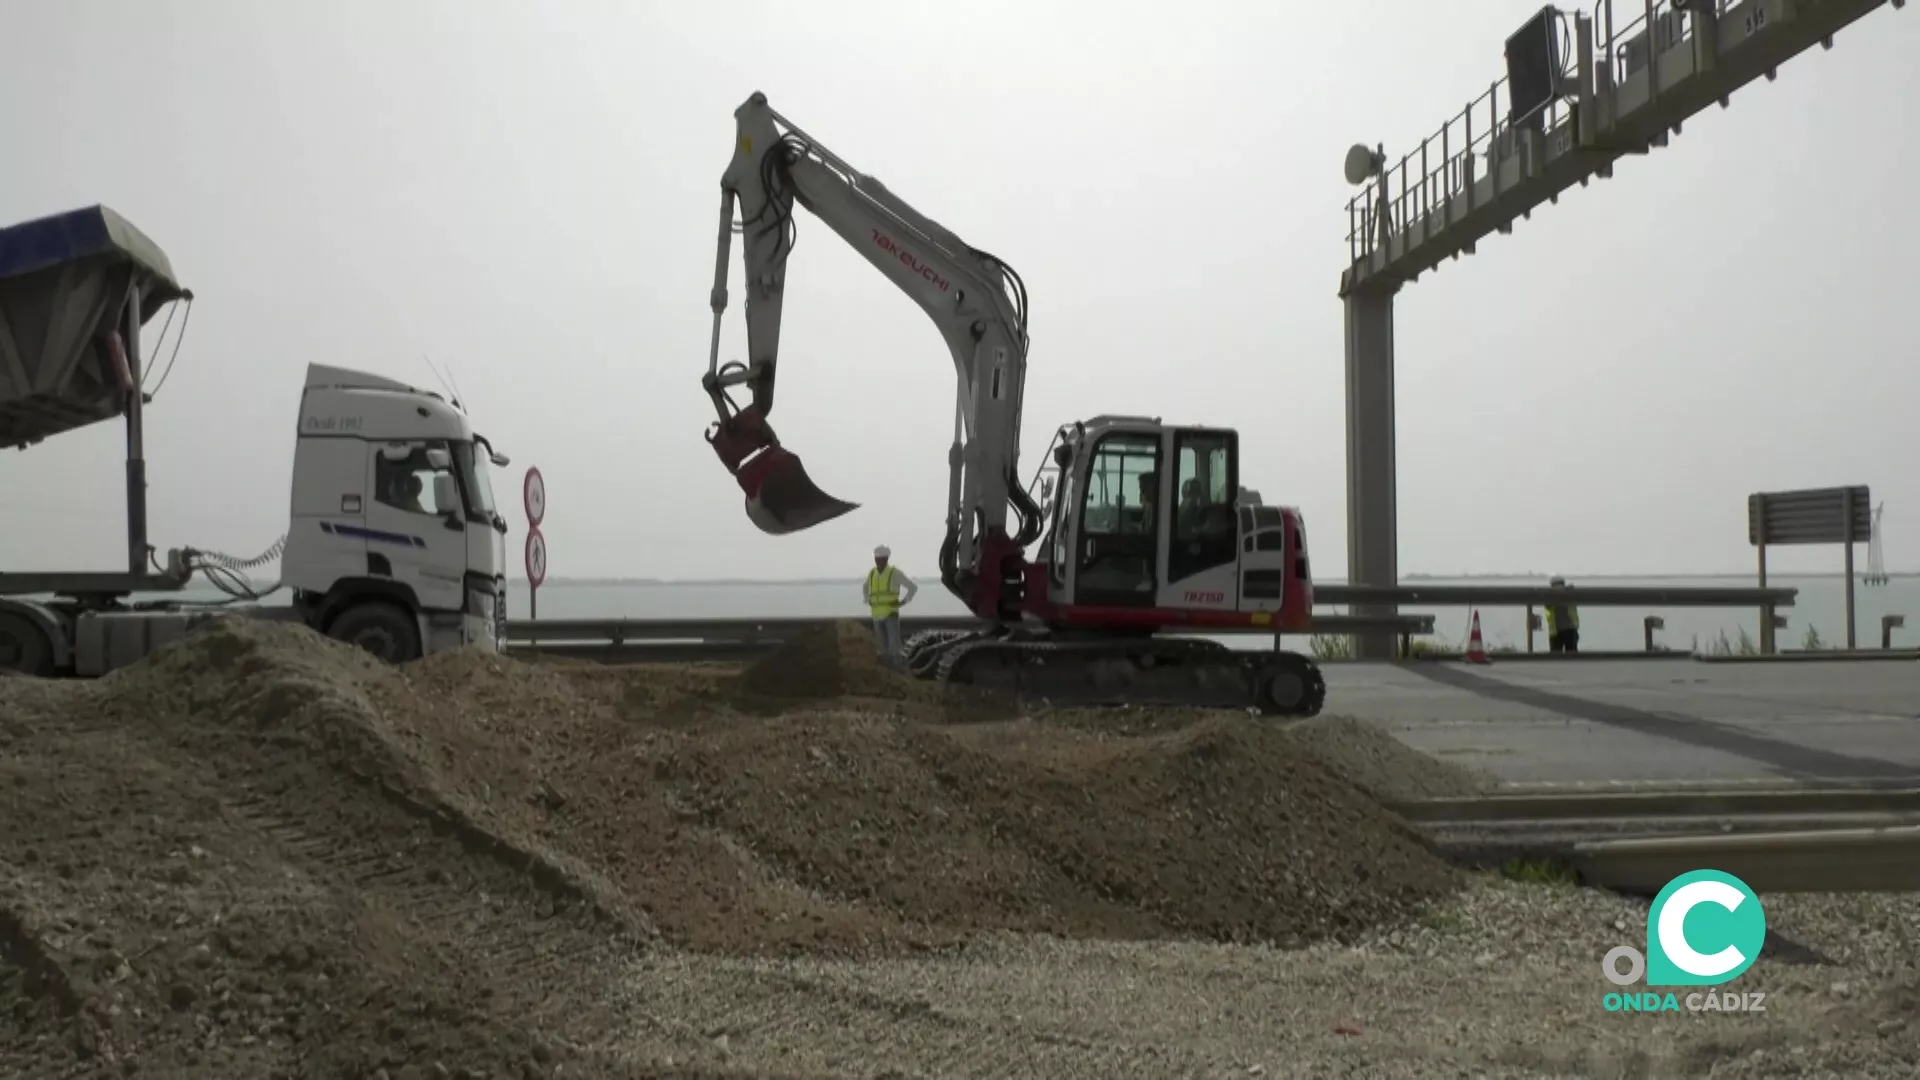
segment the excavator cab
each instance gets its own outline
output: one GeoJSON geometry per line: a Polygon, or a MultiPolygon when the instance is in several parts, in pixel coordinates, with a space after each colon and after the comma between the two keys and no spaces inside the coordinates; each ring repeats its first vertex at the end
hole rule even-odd
{"type": "Polygon", "coordinates": [[[1146,630],[1191,626],[1273,626],[1277,631],[1304,627],[1312,609],[1304,530],[1297,510],[1259,506],[1257,496],[1241,487],[1237,432],[1225,428],[1167,426],[1149,417],[1101,417],[1063,430],[1055,460],[1060,472],[1046,554],[1048,622],[1104,630],[1124,623],[1146,630]]]}

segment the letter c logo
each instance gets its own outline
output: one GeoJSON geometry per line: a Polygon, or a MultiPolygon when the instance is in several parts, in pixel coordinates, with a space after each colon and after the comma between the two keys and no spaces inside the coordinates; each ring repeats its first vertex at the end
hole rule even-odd
{"type": "Polygon", "coordinates": [[[1733,875],[1711,869],[1693,871],[1674,878],[1656,896],[1649,913],[1646,983],[1650,986],[1710,986],[1728,982],[1750,967],[1760,952],[1766,933],[1766,915],[1759,899],[1750,887],[1733,875]]]}
{"type": "Polygon", "coordinates": [[[1685,918],[1697,905],[1711,903],[1733,912],[1746,900],[1746,894],[1723,881],[1698,880],[1682,886],[1671,895],[1659,913],[1657,924],[1660,946],[1668,958],[1681,970],[1693,975],[1712,978],[1725,975],[1747,959],[1735,945],[1729,945],[1712,954],[1704,954],[1694,949],[1688,941],[1685,932],[1685,918]]]}

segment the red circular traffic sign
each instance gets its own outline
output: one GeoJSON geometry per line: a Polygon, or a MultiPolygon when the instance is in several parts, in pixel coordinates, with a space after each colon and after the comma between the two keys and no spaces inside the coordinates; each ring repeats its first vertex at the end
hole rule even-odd
{"type": "Polygon", "coordinates": [[[546,506],[546,493],[543,476],[536,467],[528,467],[523,483],[523,505],[530,527],[537,528],[543,523],[546,506]]]}
{"type": "Polygon", "coordinates": [[[525,569],[530,588],[537,589],[543,584],[547,568],[547,550],[544,536],[535,525],[529,529],[525,546],[525,569]]]}

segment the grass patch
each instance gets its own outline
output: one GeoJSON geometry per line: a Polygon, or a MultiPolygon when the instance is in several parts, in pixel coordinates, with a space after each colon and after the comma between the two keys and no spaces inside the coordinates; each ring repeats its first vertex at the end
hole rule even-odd
{"type": "Polygon", "coordinates": [[[1524,883],[1576,887],[1579,883],[1577,873],[1569,862],[1556,858],[1540,859],[1520,857],[1509,860],[1499,868],[1501,876],[1509,880],[1524,883]]]}
{"type": "MultiPolygon", "coordinates": [[[[1737,638],[1731,640],[1724,630],[1720,631],[1715,639],[1711,639],[1704,650],[1697,636],[1693,639],[1693,651],[1696,655],[1719,656],[1759,656],[1758,644],[1743,626],[1737,630],[1737,638]]],[[[1809,627],[1810,632],[1816,640],[1818,636],[1816,631],[1809,627]]]]}

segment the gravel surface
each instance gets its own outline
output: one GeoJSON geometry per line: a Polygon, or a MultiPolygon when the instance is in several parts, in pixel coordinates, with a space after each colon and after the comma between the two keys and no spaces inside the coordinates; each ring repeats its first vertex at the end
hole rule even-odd
{"type": "Polygon", "coordinates": [[[962,710],[876,666],[864,637],[841,630],[742,675],[715,667],[592,668],[454,652],[396,670],[298,628],[226,619],[100,682],[0,682],[0,1076],[352,1077],[906,1077],[1911,1075],[1916,1041],[1898,1022],[1916,1006],[1914,898],[1779,898],[1768,905],[1783,946],[1737,984],[1771,994],[1764,1015],[1609,1015],[1597,958],[1613,945],[1644,940],[1644,913],[1627,901],[1578,890],[1471,878],[1445,865],[1377,799],[1469,793],[1478,779],[1408,752],[1374,729],[1335,717],[1283,727],[1232,713],[1075,709],[1014,718],[962,710]],[[834,672],[781,681],[779,664],[834,672]]]}
{"type": "Polygon", "coordinates": [[[1613,896],[1565,887],[1483,880],[1427,919],[1358,945],[1291,950],[1189,943],[1099,944],[1003,934],[979,940],[958,957],[867,961],[744,961],[678,954],[657,954],[631,968],[622,995],[657,1061],[846,1077],[1105,1077],[1628,1078],[1911,1077],[1920,1061],[1920,1038],[1904,1021],[1920,1000],[1911,939],[1920,932],[1920,897],[1778,897],[1767,900],[1773,924],[1800,949],[1765,956],[1728,989],[1766,993],[1764,1013],[1617,1014],[1604,1010],[1600,956],[1614,944],[1644,942],[1645,907],[1613,896]]]}

